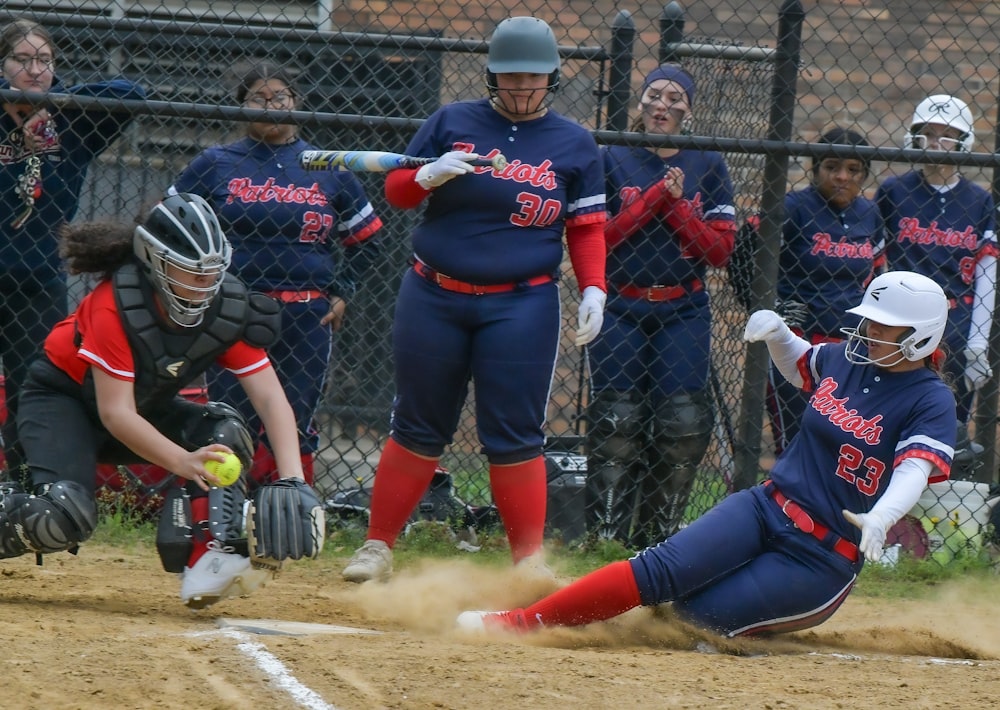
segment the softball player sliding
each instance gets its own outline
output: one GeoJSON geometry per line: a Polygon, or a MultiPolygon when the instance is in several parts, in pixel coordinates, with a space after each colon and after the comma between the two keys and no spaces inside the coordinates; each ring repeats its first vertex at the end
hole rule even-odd
{"type": "Polygon", "coordinates": [[[846,328],[847,342],[812,345],[794,334],[775,311],[758,311],[749,318],[743,338],[749,342],[764,341],[774,362],[789,381],[812,393],[799,433],[775,462],[768,482],[731,494],[709,512],[668,539],[626,561],[612,563],[524,609],[500,612],[465,612],[458,617],[459,627],[471,630],[530,629],[548,625],[577,625],[613,617],[634,607],[672,602],[681,618],[726,636],[757,635],[798,630],[821,624],[837,610],[851,590],[865,559],[879,559],[888,529],[914,506],[926,484],[949,477],[955,441],[955,399],[936,371],[936,351],[945,330],[949,306],[943,290],[927,277],[910,272],[889,272],[872,279],[859,305],[848,311],[862,319],[856,328],[846,328]]]}
{"type": "MultiPolygon", "coordinates": [[[[993,201],[989,192],[960,175],[956,166],[937,164],[927,161],[918,169],[884,181],[877,193],[876,200],[886,224],[887,257],[890,268],[912,270],[935,279],[942,285],[949,299],[950,312],[944,341],[950,354],[944,369],[958,390],[958,418],[961,425],[967,423],[975,393],[993,374],[988,359],[988,346],[996,294],[996,220],[993,201]]],[[[904,147],[933,150],[971,151],[974,139],[973,118],[968,106],[957,97],[933,94],[916,107],[904,138],[904,147]]]]}
{"type": "Polygon", "coordinates": [[[547,494],[543,426],[562,322],[557,281],[565,229],[572,264],[582,292],[576,344],[586,344],[600,332],[605,295],[604,192],[599,152],[589,131],[548,109],[549,98],[558,85],[560,62],[555,38],[548,24],[529,16],[501,21],[490,40],[486,76],[489,99],[446,105],[430,117],[408,145],[408,155],[442,157],[428,166],[392,171],[386,178],[386,197],[397,207],[414,208],[427,200],[423,219],[413,234],[414,266],[403,279],[396,307],[393,335],[396,392],[391,431],[375,475],[367,540],[342,572],[346,580],[386,579],[392,568],[391,547],[430,482],[444,448],[451,442],[471,380],[475,385],[478,434],[488,461],[491,490],[516,562],[530,558],[533,567],[542,546],[547,494]],[[505,168],[471,166],[468,160],[502,153],[508,160],[505,168]]]}
{"type": "MultiPolygon", "coordinates": [[[[247,137],[229,145],[213,147],[198,155],[176,180],[172,190],[198,194],[210,201],[233,245],[233,272],[251,287],[282,302],[282,339],[269,349],[269,355],[294,407],[300,433],[302,467],[310,485],[314,478],[314,456],[320,441],[312,419],[322,393],[331,353],[331,328],[338,330],[358,279],[366,274],[381,251],[375,237],[382,225],[356,177],[350,172],[307,172],[299,165],[298,154],[312,147],[297,136],[297,126],[264,121],[247,123],[247,137]],[[345,257],[338,273],[336,255],[340,243],[345,257]]],[[[286,70],[266,62],[251,68],[241,79],[236,92],[237,102],[249,108],[296,109],[300,99],[286,70]]],[[[260,430],[259,420],[233,373],[220,372],[209,381],[211,398],[236,404],[255,432],[260,430]]],[[[259,449],[254,472],[264,482],[280,474],[269,449],[259,449]]]]}
{"type": "MultiPolygon", "coordinates": [[[[591,529],[638,549],[675,532],[681,523],[698,466],[710,442],[714,415],[708,388],[711,316],[705,281],[707,268],[726,265],[735,237],[733,190],[726,165],[719,153],[674,149],[612,146],[603,151],[609,212],[614,215],[607,224],[609,301],[601,336],[588,348],[595,396],[588,410],[588,516],[591,529]]],[[[690,122],[696,84],[680,66],[662,65],[645,77],[635,129],[651,135],[682,133],[690,122]]]]}

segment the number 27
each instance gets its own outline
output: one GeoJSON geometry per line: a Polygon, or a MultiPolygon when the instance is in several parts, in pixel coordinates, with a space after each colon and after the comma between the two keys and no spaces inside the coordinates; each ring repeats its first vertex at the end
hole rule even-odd
{"type": "Polygon", "coordinates": [[[879,481],[887,468],[883,462],[873,457],[865,459],[862,451],[848,444],[841,445],[836,475],[856,486],[861,493],[871,496],[878,490],[879,481]],[[860,475],[855,475],[859,468],[864,468],[860,475]]]}

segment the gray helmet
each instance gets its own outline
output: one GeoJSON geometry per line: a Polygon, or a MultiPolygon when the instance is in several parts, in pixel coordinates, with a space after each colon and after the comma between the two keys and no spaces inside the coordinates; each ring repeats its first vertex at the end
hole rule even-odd
{"type": "Polygon", "coordinates": [[[490,39],[487,62],[486,81],[491,97],[497,91],[496,74],[515,73],[548,74],[550,78],[547,89],[550,93],[557,88],[559,81],[560,60],[557,43],[553,31],[547,23],[537,18],[524,16],[509,18],[500,22],[490,39]]]}
{"type": "Polygon", "coordinates": [[[155,205],[144,222],[135,228],[133,244],[135,254],[153,285],[164,301],[169,317],[174,323],[186,327],[198,326],[221,287],[223,276],[230,263],[233,248],[224,234],[212,207],[201,196],[185,193],[173,193],[155,205]],[[179,282],[170,271],[190,274],[216,276],[209,286],[197,286],[179,282]],[[178,296],[174,288],[182,288],[196,296],[186,299],[178,296]]]}

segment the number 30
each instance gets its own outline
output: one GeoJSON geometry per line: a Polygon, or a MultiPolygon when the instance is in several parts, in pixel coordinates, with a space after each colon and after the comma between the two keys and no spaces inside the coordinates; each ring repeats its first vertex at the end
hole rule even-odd
{"type": "Polygon", "coordinates": [[[544,201],[537,195],[527,192],[520,192],[516,198],[521,207],[520,213],[511,214],[510,223],[522,227],[536,226],[543,227],[552,224],[560,214],[562,207],[561,202],[551,198],[544,201]]]}

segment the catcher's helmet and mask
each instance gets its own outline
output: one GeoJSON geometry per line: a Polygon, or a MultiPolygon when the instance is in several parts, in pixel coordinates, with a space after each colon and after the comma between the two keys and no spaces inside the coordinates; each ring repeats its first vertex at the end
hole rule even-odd
{"type": "Polygon", "coordinates": [[[845,311],[863,318],[857,327],[840,329],[849,342],[844,354],[849,361],[856,364],[873,364],[888,368],[904,361],[918,361],[932,355],[942,340],[948,318],[948,301],[941,287],[928,277],[910,271],[893,271],[880,275],[871,281],[859,305],[845,311]],[[866,324],[871,321],[888,326],[910,326],[897,343],[889,343],[868,337],[866,324]],[[875,360],[868,356],[868,343],[898,345],[898,350],[875,360]]]}
{"type": "Polygon", "coordinates": [[[497,74],[544,74],[550,77],[545,89],[548,93],[543,107],[550,102],[559,84],[561,62],[554,33],[548,24],[538,18],[522,16],[509,18],[499,23],[490,40],[489,45],[485,81],[491,100],[510,114],[517,115],[521,113],[514,107],[508,107],[498,94],[497,74]]]}
{"type": "Polygon", "coordinates": [[[167,196],[153,208],[143,224],[137,226],[134,233],[133,247],[135,254],[166,308],[170,320],[183,327],[198,327],[221,287],[223,276],[231,261],[232,249],[211,206],[201,196],[185,193],[178,193],[167,196]],[[172,270],[198,275],[214,275],[215,279],[210,285],[201,287],[179,282],[172,274],[172,270]],[[197,298],[180,298],[174,288],[180,288],[197,294],[197,298]]]}
{"type": "Polygon", "coordinates": [[[964,101],[949,95],[940,94],[930,96],[919,103],[915,109],[907,132],[904,137],[904,148],[926,149],[927,145],[926,137],[919,134],[926,124],[942,125],[956,129],[961,133],[959,139],[943,138],[938,140],[943,149],[950,144],[956,144],[960,152],[971,152],[974,141],[973,116],[968,106],[964,101]]]}

